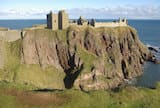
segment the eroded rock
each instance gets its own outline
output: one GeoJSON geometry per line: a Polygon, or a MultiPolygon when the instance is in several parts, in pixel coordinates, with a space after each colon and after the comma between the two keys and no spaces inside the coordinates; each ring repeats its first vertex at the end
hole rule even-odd
{"type": "MultiPolygon", "coordinates": [[[[77,89],[88,90],[108,89],[116,87],[123,83],[127,79],[131,79],[138,76],[142,74],[143,70],[142,69],[143,62],[147,60],[152,60],[154,63],[154,57],[148,49],[139,40],[136,32],[137,31],[130,27],[103,28],[96,28],[88,27],[84,28],[78,27],[74,27],[70,26],[67,30],[62,31],[42,30],[30,30],[26,31],[25,35],[23,38],[21,48],[21,64],[28,65],[36,64],[43,68],[47,66],[54,66],[57,70],[61,70],[65,73],[65,77],[60,79],[64,84],[65,88],[71,88],[73,87],[77,89]]],[[[54,88],[54,84],[53,86],[49,88],[54,88]]],[[[46,81],[49,79],[45,79],[46,81]]]]}

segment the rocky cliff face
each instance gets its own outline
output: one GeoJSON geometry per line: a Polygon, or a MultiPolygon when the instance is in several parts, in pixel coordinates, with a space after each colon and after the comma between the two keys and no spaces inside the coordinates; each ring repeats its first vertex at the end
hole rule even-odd
{"type": "Polygon", "coordinates": [[[147,60],[154,61],[155,57],[148,50],[140,41],[138,38],[136,30],[131,27],[102,28],[82,27],[78,27],[72,26],[67,29],[60,31],[59,30],[55,31],[45,29],[41,29],[27,30],[23,38],[13,42],[5,42],[5,40],[0,41],[0,81],[10,82],[12,83],[26,85],[31,85],[38,88],[45,89],[58,89],[73,88],[85,90],[92,90],[113,88],[118,86],[123,83],[127,79],[131,79],[138,76],[142,74],[143,70],[142,69],[143,62],[147,60]]]}
{"type": "MultiPolygon", "coordinates": [[[[65,74],[65,77],[60,79],[64,82],[65,88],[70,88],[74,87],[78,89],[88,90],[105,89],[116,87],[123,83],[125,79],[131,79],[138,76],[142,74],[142,65],[145,60],[149,60],[152,56],[152,55],[144,45],[142,44],[138,38],[136,30],[130,27],[105,28],[93,28],[89,27],[85,28],[79,27],[74,27],[70,26],[67,30],[60,31],[42,30],[31,30],[27,31],[22,41],[21,50],[21,64],[31,65],[34,64],[38,64],[42,69],[49,65],[54,67],[59,70],[63,70],[65,74]]],[[[54,84],[53,86],[50,88],[54,88],[54,84]]]]}

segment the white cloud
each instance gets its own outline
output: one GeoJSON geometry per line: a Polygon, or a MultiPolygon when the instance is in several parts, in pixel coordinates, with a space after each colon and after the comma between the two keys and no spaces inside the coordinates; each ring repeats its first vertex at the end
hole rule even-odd
{"type": "Polygon", "coordinates": [[[83,15],[85,17],[90,18],[94,17],[95,18],[113,18],[126,17],[132,19],[160,19],[160,5],[159,7],[149,6],[128,6],[130,5],[121,7],[123,6],[114,7],[110,8],[112,7],[107,7],[98,9],[92,8],[80,9],[82,10],[76,9],[72,9],[68,10],[70,14],[74,17],[74,16],[78,17],[78,15],[83,15]]]}
{"type": "Polygon", "coordinates": [[[26,19],[39,18],[37,19],[45,18],[45,16],[49,11],[50,10],[40,9],[25,9],[21,10],[17,9],[12,9],[8,10],[0,10],[0,19],[4,18],[7,19],[18,18],[19,19],[23,18],[21,19],[26,19]]]}
{"type": "MultiPolygon", "coordinates": [[[[102,19],[109,18],[113,18],[126,17],[132,19],[160,19],[160,6],[140,6],[126,5],[128,6],[123,6],[111,7],[107,6],[104,8],[98,8],[100,9],[92,8],[80,8],[68,9],[67,11],[69,14],[71,19],[72,18],[77,18],[81,15],[85,17],[86,18],[104,18],[102,19]]],[[[0,19],[7,18],[7,19],[14,18],[24,18],[28,19],[37,18],[45,18],[47,13],[51,10],[49,9],[11,9],[9,10],[0,10],[0,19]]],[[[58,11],[56,10],[55,10],[56,12],[58,11]]]]}

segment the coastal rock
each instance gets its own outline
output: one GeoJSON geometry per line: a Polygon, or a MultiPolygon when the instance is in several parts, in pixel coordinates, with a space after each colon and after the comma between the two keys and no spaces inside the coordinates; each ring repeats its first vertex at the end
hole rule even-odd
{"type": "Polygon", "coordinates": [[[156,52],[158,52],[158,50],[156,48],[152,47],[148,47],[149,50],[156,52]]]}
{"type": "Polygon", "coordinates": [[[17,82],[24,82],[28,84],[34,85],[41,88],[47,88],[58,89],[71,88],[73,87],[77,89],[87,90],[91,90],[106,89],[113,88],[121,85],[127,79],[131,79],[141,75],[143,71],[142,68],[143,62],[149,60],[153,60],[153,56],[146,46],[143,45],[138,38],[136,30],[131,27],[123,27],[107,28],[101,27],[103,28],[83,27],[71,26],[65,30],[55,30],[55,31],[44,29],[36,30],[27,30],[23,38],[19,47],[20,49],[20,57],[21,64],[15,67],[15,73],[13,79],[17,82]],[[38,69],[30,67],[36,65],[38,65],[42,70],[36,71],[38,69]],[[25,71],[22,75],[23,67],[21,66],[26,66],[28,74],[25,71]],[[53,71],[47,70],[48,66],[54,67],[53,71]],[[19,74],[24,76],[24,78],[17,79],[19,74]],[[39,71],[42,71],[42,73],[36,75],[39,71]],[[33,74],[37,76],[34,80],[33,74]],[[29,72],[30,68],[33,72],[29,72]],[[28,78],[25,77],[26,74],[28,78]],[[39,77],[41,79],[36,79],[39,77]],[[45,78],[42,76],[45,75],[45,78]],[[36,69],[35,71],[32,69],[36,69]],[[54,76],[50,75],[54,74],[54,76]],[[60,87],[57,85],[61,85],[60,87]]]}
{"type": "Polygon", "coordinates": [[[25,36],[24,36],[22,44],[21,57],[21,62],[25,64],[38,64],[42,67],[45,67],[47,65],[52,65],[59,69],[62,69],[59,63],[59,61],[56,48],[56,39],[54,40],[55,39],[51,39],[47,36],[48,34],[48,32],[44,31],[36,30],[38,31],[32,30],[27,32],[26,32],[25,36]]]}
{"type": "Polygon", "coordinates": [[[149,62],[150,61],[156,64],[160,64],[160,60],[159,60],[154,56],[153,56],[149,58],[149,62]]]}

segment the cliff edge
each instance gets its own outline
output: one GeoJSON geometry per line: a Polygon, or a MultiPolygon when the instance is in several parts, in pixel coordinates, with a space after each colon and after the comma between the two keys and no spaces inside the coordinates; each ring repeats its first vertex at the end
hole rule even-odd
{"type": "Polygon", "coordinates": [[[5,48],[7,56],[3,67],[0,72],[1,75],[0,80],[3,81],[10,82],[19,83],[27,85],[32,85],[38,88],[57,89],[71,88],[73,87],[77,89],[88,90],[93,90],[113,88],[118,86],[123,83],[125,79],[131,79],[141,75],[143,71],[142,66],[145,61],[152,59],[153,56],[147,48],[148,47],[144,46],[138,38],[137,31],[133,28],[129,26],[125,27],[105,28],[79,27],[71,26],[65,30],[58,30],[54,31],[45,29],[35,30],[27,30],[23,38],[18,40],[14,42],[6,42],[5,48]]]}

